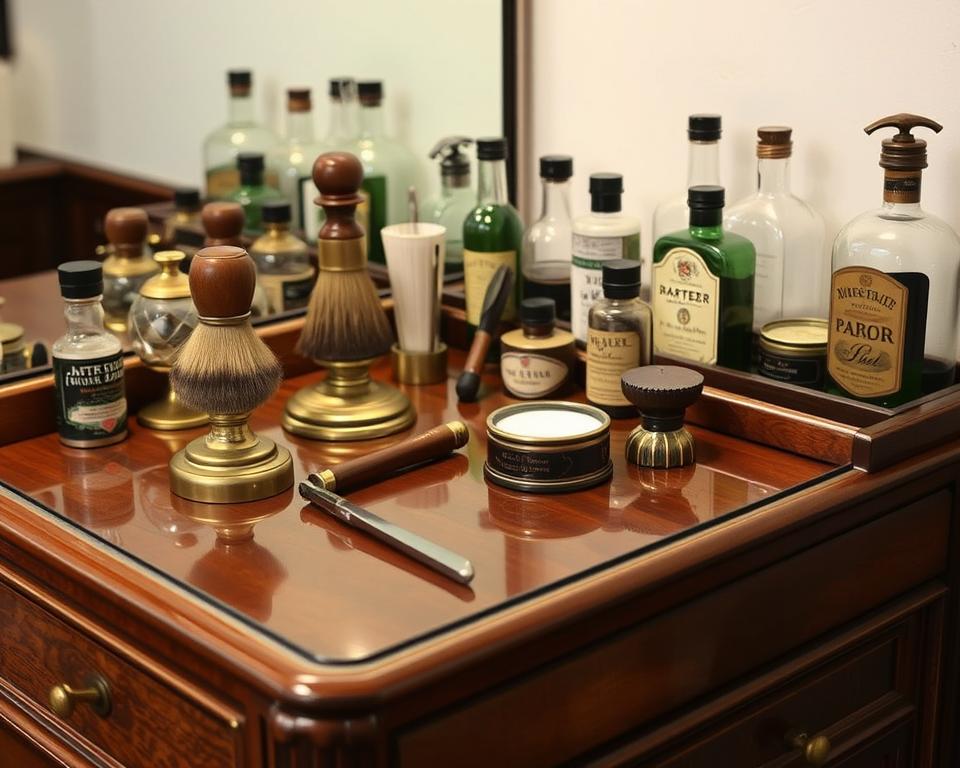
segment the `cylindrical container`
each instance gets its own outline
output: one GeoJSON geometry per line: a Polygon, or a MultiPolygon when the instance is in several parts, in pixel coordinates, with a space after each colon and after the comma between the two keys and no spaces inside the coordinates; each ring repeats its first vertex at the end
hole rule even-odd
{"type": "Polygon", "coordinates": [[[536,493],[560,493],[583,489],[605,482],[612,475],[609,440],[610,418],[602,411],[589,405],[559,401],[541,401],[504,406],[495,411],[487,418],[487,460],[484,466],[484,475],[488,481],[512,490],[536,493]]]}
{"type": "Polygon", "coordinates": [[[519,313],[522,327],[504,334],[501,338],[501,377],[504,387],[512,396],[522,399],[535,399],[566,394],[573,375],[577,358],[574,338],[571,332],[554,329],[556,309],[553,298],[536,297],[524,299],[521,303],[519,313]]]}
{"type": "Polygon", "coordinates": [[[27,367],[28,359],[24,337],[24,328],[18,324],[0,322],[0,350],[2,350],[2,362],[0,362],[0,374],[23,370],[27,367]]]}
{"type": "Polygon", "coordinates": [[[823,389],[826,367],[828,343],[828,320],[813,318],[778,319],[766,324],[761,328],[759,343],[759,361],[758,372],[765,377],[815,389],[823,389]]]}

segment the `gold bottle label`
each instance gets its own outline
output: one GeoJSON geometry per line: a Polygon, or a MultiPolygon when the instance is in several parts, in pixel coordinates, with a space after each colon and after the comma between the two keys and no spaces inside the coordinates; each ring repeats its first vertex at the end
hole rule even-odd
{"type": "MultiPolygon", "coordinates": [[[[516,271],[517,254],[514,250],[495,252],[480,252],[464,249],[464,268],[466,315],[468,323],[475,326],[479,324],[486,291],[493,275],[500,266],[505,265],[516,271]]],[[[502,319],[507,320],[513,319],[515,314],[515,291],[511,291],[502,319]]]]}
{"type": "Polygon", "coordinates": [[[234,166],[222,166],[217,168],[212,168],[207,171],[207,197],[214,199],[224,199],[229,197],[240,185],[240,181],[239,170],[234,166]]]}
{"type": "Polygon", "coordinates": [[[828,371],[833,380],[851,394],[863,398],[879,397],[896,393],[901,389],[906,330],[906,317],[909,295],[907,287],[883,272],[865,267],[849,267],[833,272],[831,290],[830,325],[828,347],[828,371]]]}
{"type": "Polygon", "coordinates": [[[641,343],[640,335],[634,331],[604,331],[591,328],[588,330],[587,349],[586,394],[589,401],[602,405],[615,406],[630,405],[621,390],[621,377],[623,373],[640,365],[641,343]]]}
{"type": "Polygon", "coordinates": [[[506,388],[511,394],[519,398],[530,399],[544,397],[555,391],[566,382],[569,371],[568,366],[562,361],[545,355],[523,352],[506,352],[501,355],[501,377],[506,388]]]}
{"type": "Polygon", "coordinates": [[[715,364],[717,360],[719,318],[720,278],[712,273],[701,256],[690,249],[680,247],[671,249],[660,262],[653,265],[653,293],[654,347],[657,352],[707,364],[715,364]]]}

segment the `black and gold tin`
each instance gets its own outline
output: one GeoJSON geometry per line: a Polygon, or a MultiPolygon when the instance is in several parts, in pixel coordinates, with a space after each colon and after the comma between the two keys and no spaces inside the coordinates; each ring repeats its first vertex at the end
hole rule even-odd
{"type": "Polygon", "coordinates": [[[487,460],[484,466],[484,475],[488,481],[513,490],[534,493],[560,493],[585,489],[608,480],[612,473],[609,436],[610,417],[601,410],[589,405],[559,401],[540,401],[533,403],[521,403],[505,406],[493,412],[487,419],[487,460]]]}
{"type": "Polygon", "coordinates": [[[780,319],[767,323],[761,329],[759,344],[759,361],[758,372],[765,377],[806,387],[818,389],[823,388],[826,370],[828,341],[828,322],[823,319],[811,318],[780,319]]]}

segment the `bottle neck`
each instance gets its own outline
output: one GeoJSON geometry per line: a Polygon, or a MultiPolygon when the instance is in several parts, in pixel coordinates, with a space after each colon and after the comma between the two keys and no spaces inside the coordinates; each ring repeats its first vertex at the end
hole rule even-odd
{"type": "Polygon", "coordinates": [[[508,200],[506,176],[506,165],[505,160],[480,160],[478,166],[478,203],[503,205],[508,204],[508,200]]]}
{"type": "Polygon", "coordinates": [[[689,228],[690,234],[699,239],[710,240],[720,239],[722,236],[722,220],[723,208],[716,209],[690,209],[690,221],[689,228]]]}
{"type": "Polygon", "coordinates": [[[264,224],[264,232],[266,236],[275,237],[279,238],[285,236],[289,230],[289,222],[269,222],[264,224]]]}
{"type": "Polygon", "coordinates": [[[789,158],[779,158],[775,159],[761,158],[758,162],[758,190],[760,194],[767,195],[785,194],[789,192],[789,185],[790,181],[789,174],[789,158]]]}
{"type": "Polygon", "coordinates": [[[696,141],[690,141],[688,155],[688,186],[705,185],[719,185],[720,181],[719,172],[719,142],[715,141],[708,142],[696,141]]]}
{"type": "Polygon", "coordinates": [[[288,141],[300,144],[306,144],[313,143],[314,139],[314,123],[312,111],[297,111],[287,113],[286,129],[288,141]]]}
{"type": "Polygon", "coordinates": [[[552,336],[554,331],[554,323],[536,324],[529,324],[525,323],[521,325],[524,338],[546,338],[552,336]]]}
{"type": "Polygon", "coordinates": [[[258,187],[263,186],[264,171],[262,169],[258,170],[242,170],[240,173],[240,184],[244,187],[258,187]]]}
{"type": "Polygon", "coordinates": [[[229,101],[228,113],[230,123],[235,125],[250,124],[254,123],[254,113],[252,97],[248,94],[243,96],[237,95],[231,95],[229,101]]]}
{"type": "Polygon", "coordinates": [[[327,138],[331,140],[350,141],[356,138],[358,134],[358,106],[354,99],[332,98],[330,102],[330,114],[327,138]]]}
{"type": "Polygon", "coordinates": [[[471,181],[471,177],[469,171],[465,173],[449,174],[441,174],[441,184],[442,190],[446,193],[452,193],[453,190],[466,188],[470,187],[471,181]]]}
{"type": "Polygon", "coordinates": [[[102,296],[98,296],[82,299],[65,299],[64,315],[67,325],[68,334],[74,334],[104,331],[104,315],[101,302],[102,296]]]}
{"type": "Polygon", "coordinates": [[[373,106],[362,106],[360,110],[360,118],[361,134],[365,137],[375,137],[384,135],[385,126],[384,121],[384,114],[382,106],[377,105],[373,106]]]}
{"type": "Polygon", "coordinates": [[[569,220],[571,216],[570,205],[570,180],[561,181],[546,179],[542,179],[543,192],[541,218],[549,216],[569,220]]]}
{"type": "Polygon", "coordinates": [[[922,174],[922,170],[900,170],[884,169],[884,188],[883,199],[885,208],[895,208],[904,212],[920,210],[920,205],[922,174]]]}

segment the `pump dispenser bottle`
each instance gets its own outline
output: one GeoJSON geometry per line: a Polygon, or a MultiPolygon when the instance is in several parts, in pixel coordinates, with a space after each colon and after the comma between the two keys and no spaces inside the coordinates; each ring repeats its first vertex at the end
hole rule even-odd
{"type": "Polygon", "coordinates": [[[440,158],[441,191],[439,198],[423,205],[424,220],[442,225],[446,228],[446,273],[462,271],[463,266],[463,222],[476,205],[476,195],[471,185],[470,158],[463,149],[473,141],[460,135],[439,140],[428,155],[432,159],[440,158]]]}
{"type": "Polygon", "coordinates": [[[952,384],[955,377],[958,313],[960,298],[960,238],[946,223],[920,208],[921,170],[927,167],[926,142],[911,135],[918,126],[939,132],[943,126],[926,117],[903,113],[876,120],[864,129],[868,135],[881,128],[897,128],[898,134],[883,140],[879,164],[884,170],[883,205],[850,221],[837,236],[833,248],[828,355],[828,391],[888,407],[899,405],[952,384]]]}

